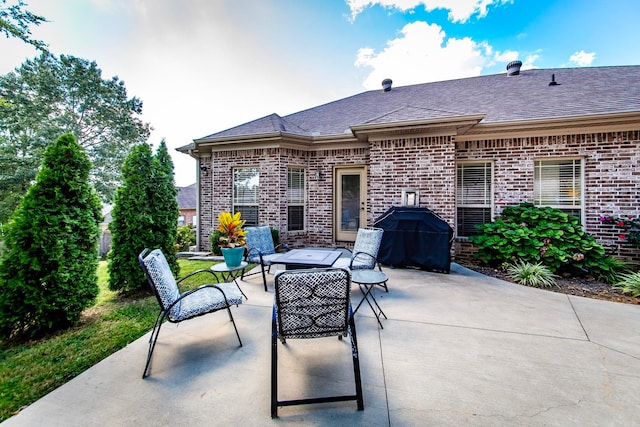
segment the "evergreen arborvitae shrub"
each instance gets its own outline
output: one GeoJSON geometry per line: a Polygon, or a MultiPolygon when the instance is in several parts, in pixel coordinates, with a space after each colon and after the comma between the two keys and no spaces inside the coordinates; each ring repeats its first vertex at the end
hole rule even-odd
{"type": "Polygon", "coordinates": [[[68,327],[78,320],[83,310],[92,305],[99,291],[97,280],[99,225],[102,219],[100,200],[89,182],[89,173],[92,166],[87,154],[72,134],[64,134],[46,150],[41,168],[34,184],[27,192],[6,228],[5,241],[6,246],[0,265],[0,338],[30,338],[68,327]]]}
{"type": "Polygon", "coordinates": [[[161,143],[158,154],[154,157],[148,144],[140,144],[133,147],[123,166],[123,185],[117,189],[112,212],[112,221],[109,226],[112,239],[108,265],[109,275],[109,286],[111,290],[129,292],[149,289],[137,258],[141,251],[146,248],[154,249],[158,248],[163,251],[174,274],[178,274],[178,264],[175,255],[175,243],[178,213],[177,200],[177,190],[173,182],[173,165],[168,157],[165,144],[161,143]]]}
{"type": "Polygon", "coordinates": [[[173,273],[177,276],[179,273],[179,265],[177,260],[175,247],[177,231],[177,220],[179,215],[179,211],[177,199],[178,190],[174,183],[174,166],[168,151],[164,140],[162,140],[154,158],[154,169],[151,181],[154,190],[151,194],[152,211],[154,215],[154,230],[153,235],[156,240],[150,243],[148,247],[153,248],[158,248],[162,250],[173,273]]]}

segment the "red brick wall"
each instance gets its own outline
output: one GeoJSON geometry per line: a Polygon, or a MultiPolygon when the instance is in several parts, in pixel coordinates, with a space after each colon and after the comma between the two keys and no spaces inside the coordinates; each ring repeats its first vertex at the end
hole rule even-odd
{"type": "Polygon", "coordinates": [[[599,215],[606,214],[639,216],[640,210],[640,130],[630,132],[602,133],[484,140],[456,143],[456,156],[458,160],[492,160],[494,165],[494,199],[496,203],[494,212],[497,216],[504,206],[527,201],[533,202],[534,161],[539,159],[565,157],[579,157],[584,158],[585,169],[584,174],[585,230],[605,246],[609,253],[625,257],[638,259],[638,249],[620,243],[619,234],[612,226],[602,225],[598,219],[599,215]]]}
{"type": "Polygon", "coordinates": [[[184,224],[187,225],[193,224],[193,219],[196,215],[196,209],[180,209],[179,211],[179,215],[184,216],[184,224]]]}
{"type": "Polygon", "coordinates": [[[453,226],[455,214],[455,152],[451,137],[421,137],[376,141],[371,143],[371,159],[369,189],[371,210],[370,217],[371,222],[392,206],[401,206],[402,189],[419,190],[419,205],[432,210],[453,226]]]}
{"type": "MultiPolygon", "coordinates": [[[[611,253],[638,258],[638,250],[621,244],[616,229],[599,223],[598,215],[606,214],[639,216],[640,212],[640,131],[627,132],[495,139],[456,142],[453,137],[402,137],[371,141],[369,148],[308,151],[289,149],[258,149],[216,152],[200,161],[209,168],[200,172],[200,217],[201,249],[209,249],[208,235],[215,226],[219,212],[232,209],[232,167],[258,166],[260,170],[260,195],[259,223],[279,229],[282,242],[294,247],[314,245],[329,246],[337,244],[333,234],[333,174],[335,166],[368,165],[368,200],[367,225],[372,225],[375,219],[390,207],[401,203],[402,188],[420,190],[420,205],[433,210],[455,228],[455,165],[457,160],[490,160],[494,162],[494,195],[496,215],[506,205],[533,200],[534,160],[569,156],[585,158],[585,187],[586,231],[598,238],[611,253]],[[286,194],[288,166],[305,167],[307,192],[306,230],[298,232],[286,232],[286,194]],[[320,181],[315,178],[318,168],[323,177],[320,181]]],[[[460,241],[457,256],[466,258],[474,251],[470,244],[460,241]]]]}

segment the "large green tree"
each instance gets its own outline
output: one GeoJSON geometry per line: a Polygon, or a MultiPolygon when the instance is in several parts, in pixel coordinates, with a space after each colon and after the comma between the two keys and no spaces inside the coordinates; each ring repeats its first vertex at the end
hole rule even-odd
{"type": "Polygon", "coordinates": [[[37,175],[35,184],[31,186],[6,228],[5,242],[6,246],[0,265],[0,338],[37,336],[43,333],[67,327],[77,321],[83,309],[91,305],[98,293],[97,277],[99,225],[102,219],[100,200],[88,180],[91,163],[86,153],[71,134],[64,134],[45,151],[42,167],[37,175]]]}
{"type": "Polygon", "coordinates": [[[117,76],[110,79],[102,79],[102,73],[96,63],[76,57],[63,55],[59,57],[44,53],[33,60],[28,60],[13,72],[0,77],[0,172],[0,224],[14,208],[15,204],[33,181],[41,162],[44,149],[58,136],[67,132],[75,135],[80,145],[85,148],[94,166],[90,174],[92,183],[104,201],[110,201],[120,180],[120,170],[131,146],[146,141],[150,133],[150,126],[141,120],[142,101],[135,97],[128,98],[125,84],[117,76]]]}
{"type": "Polygon", "coordinates": [[[41,23],[47,21],[44,17],[34,14],[26,9],[27,4],[21,0],[13,1],[7,5],[7,0],[0,0],[0,34],[4,34],[7,38],[14,37],[19,39],[43,51],[46,51],[46,44],[39,40],[34,40],[31,36],[30,25],[38,26],[41,23]]]}
{"type": "Polygon", "coordinates": [[[130,292],[149,289],[137,259],[138,254],[145,248],[162,248],[174,274],[178,274],[179,268],[175,255],[175,245],[178,211],[176,198],[177,192],[173,180],[173,165],[163,140],[155,157],[149,145],[141,144],[133,147],[123,166],[123,185],[117,189],[112,212],[112,221],[109,225],[112,239],[109,257],[109,286],[112,290],[130,292]]]}

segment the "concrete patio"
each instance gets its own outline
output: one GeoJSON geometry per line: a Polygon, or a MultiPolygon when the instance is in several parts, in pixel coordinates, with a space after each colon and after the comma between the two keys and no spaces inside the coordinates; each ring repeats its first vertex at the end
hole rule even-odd
{"type": "MultiPolygon", "coordinates": [[[[130,426],[139,425],[208,426],[212,425],[451,426],[464,425],[485,426],[623,426],[640,425],[640,306],[600,301],[529,288],[486,277],[454,264],[450,275],[407,269],[384,269],[389,276],[389,294],[379,291],[375,294],[388,317],[380,330],[368,306],[361,307],[356,316],[364,393],[365,411],[357,411],[355,401],[279,408],[279,419],[270,419],[270,342],[273,289],[265,293],[258,274],[240,283],[249,300],[233,311],[244,346],[240,348],[230,322],[224,311],[163,328],[153,358],[150,378],[141,380],[148,344],[148,335],[137,340],[4,422],[2,426],[130,426]]],[[[354,388],[348,339],[293,340],[279,346],[280,398],[298,398],[327,393],[352,393],[354,388]]],[[[354,303],[362,297],[357,289],[353,291],[354,303]]]]}

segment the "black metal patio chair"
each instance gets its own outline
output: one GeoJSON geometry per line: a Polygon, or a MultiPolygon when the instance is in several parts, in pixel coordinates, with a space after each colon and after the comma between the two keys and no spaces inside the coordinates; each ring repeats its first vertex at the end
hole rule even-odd
{"type": "Polygon", "coordinates": [[[243,271],[241,279],[261,272],[265,291],[267,291],[267,285],[266,274],[270,272],[271,265],[277,263],[276,261],[279,255],[276,251],[278,249],[274,243],[271,228],[267,226],[257,226],[253,227],[245,227],[247,248],[246,252],[245,261],[257,264],[261,267],[259,272],[245,274],[243,271]],[[265,266],[268,269],[265,271],[265,266]]]}
{"type": "Polygon", "coordinates": [[[226,309],[232,323],[240,345],[242,344],[237,328],[230,309],[232,305],[238,305],[242,303],[242,294],[236,283],[219,283],[216,275],[210,270],[198,270],[189,274],[176,281],[163,253],[158,248],[152,251],[145,249],[138,255],[138,260],[150,286],[160,306],[160,312],[157,318],[149,340],[149,346],[146,364],[143,374],[143,379],[149,375],[151,357],[162,325],[165,319],[173,323],[178,323],[199,316],[221,310],[226,309]],[[216,284],[206,284],[181,294],[177,285],[185,279],[200,273],[210,273],[216,281],[216,284]]]}
{"type": "Polygon", "coordinates": [[[272,318],[271,388],[271,417],[277,417],[278,407],[296,405],[355,400],[359,411],[364,409],[358,349],[355,324],[350,303],[350,290],[351,286],[350,273],[345,269],[324,269],[284,271],[275,275],[275,294],[272,318]],[[278,400],[278,338],[284,345],[287,339],[306,339],[335,336],[340,338],[350,336],[355,386],[355,394],[286,400],[278,400]]]}
{"type": "MultiPolygon", "coordinates": [[[[383,271],[377,259],[384,231],[382,228],[371,228],[359,228],[356,237],[356,239],[350,258],[343,257],[338,259],[333,265],[333,267],[340,268],[348,268],[349,270],[364,269],[373,269],[377,267],[379,271],[383,271]]],[[[388,292],[387,282],[379,284],[388,292]]]]}

